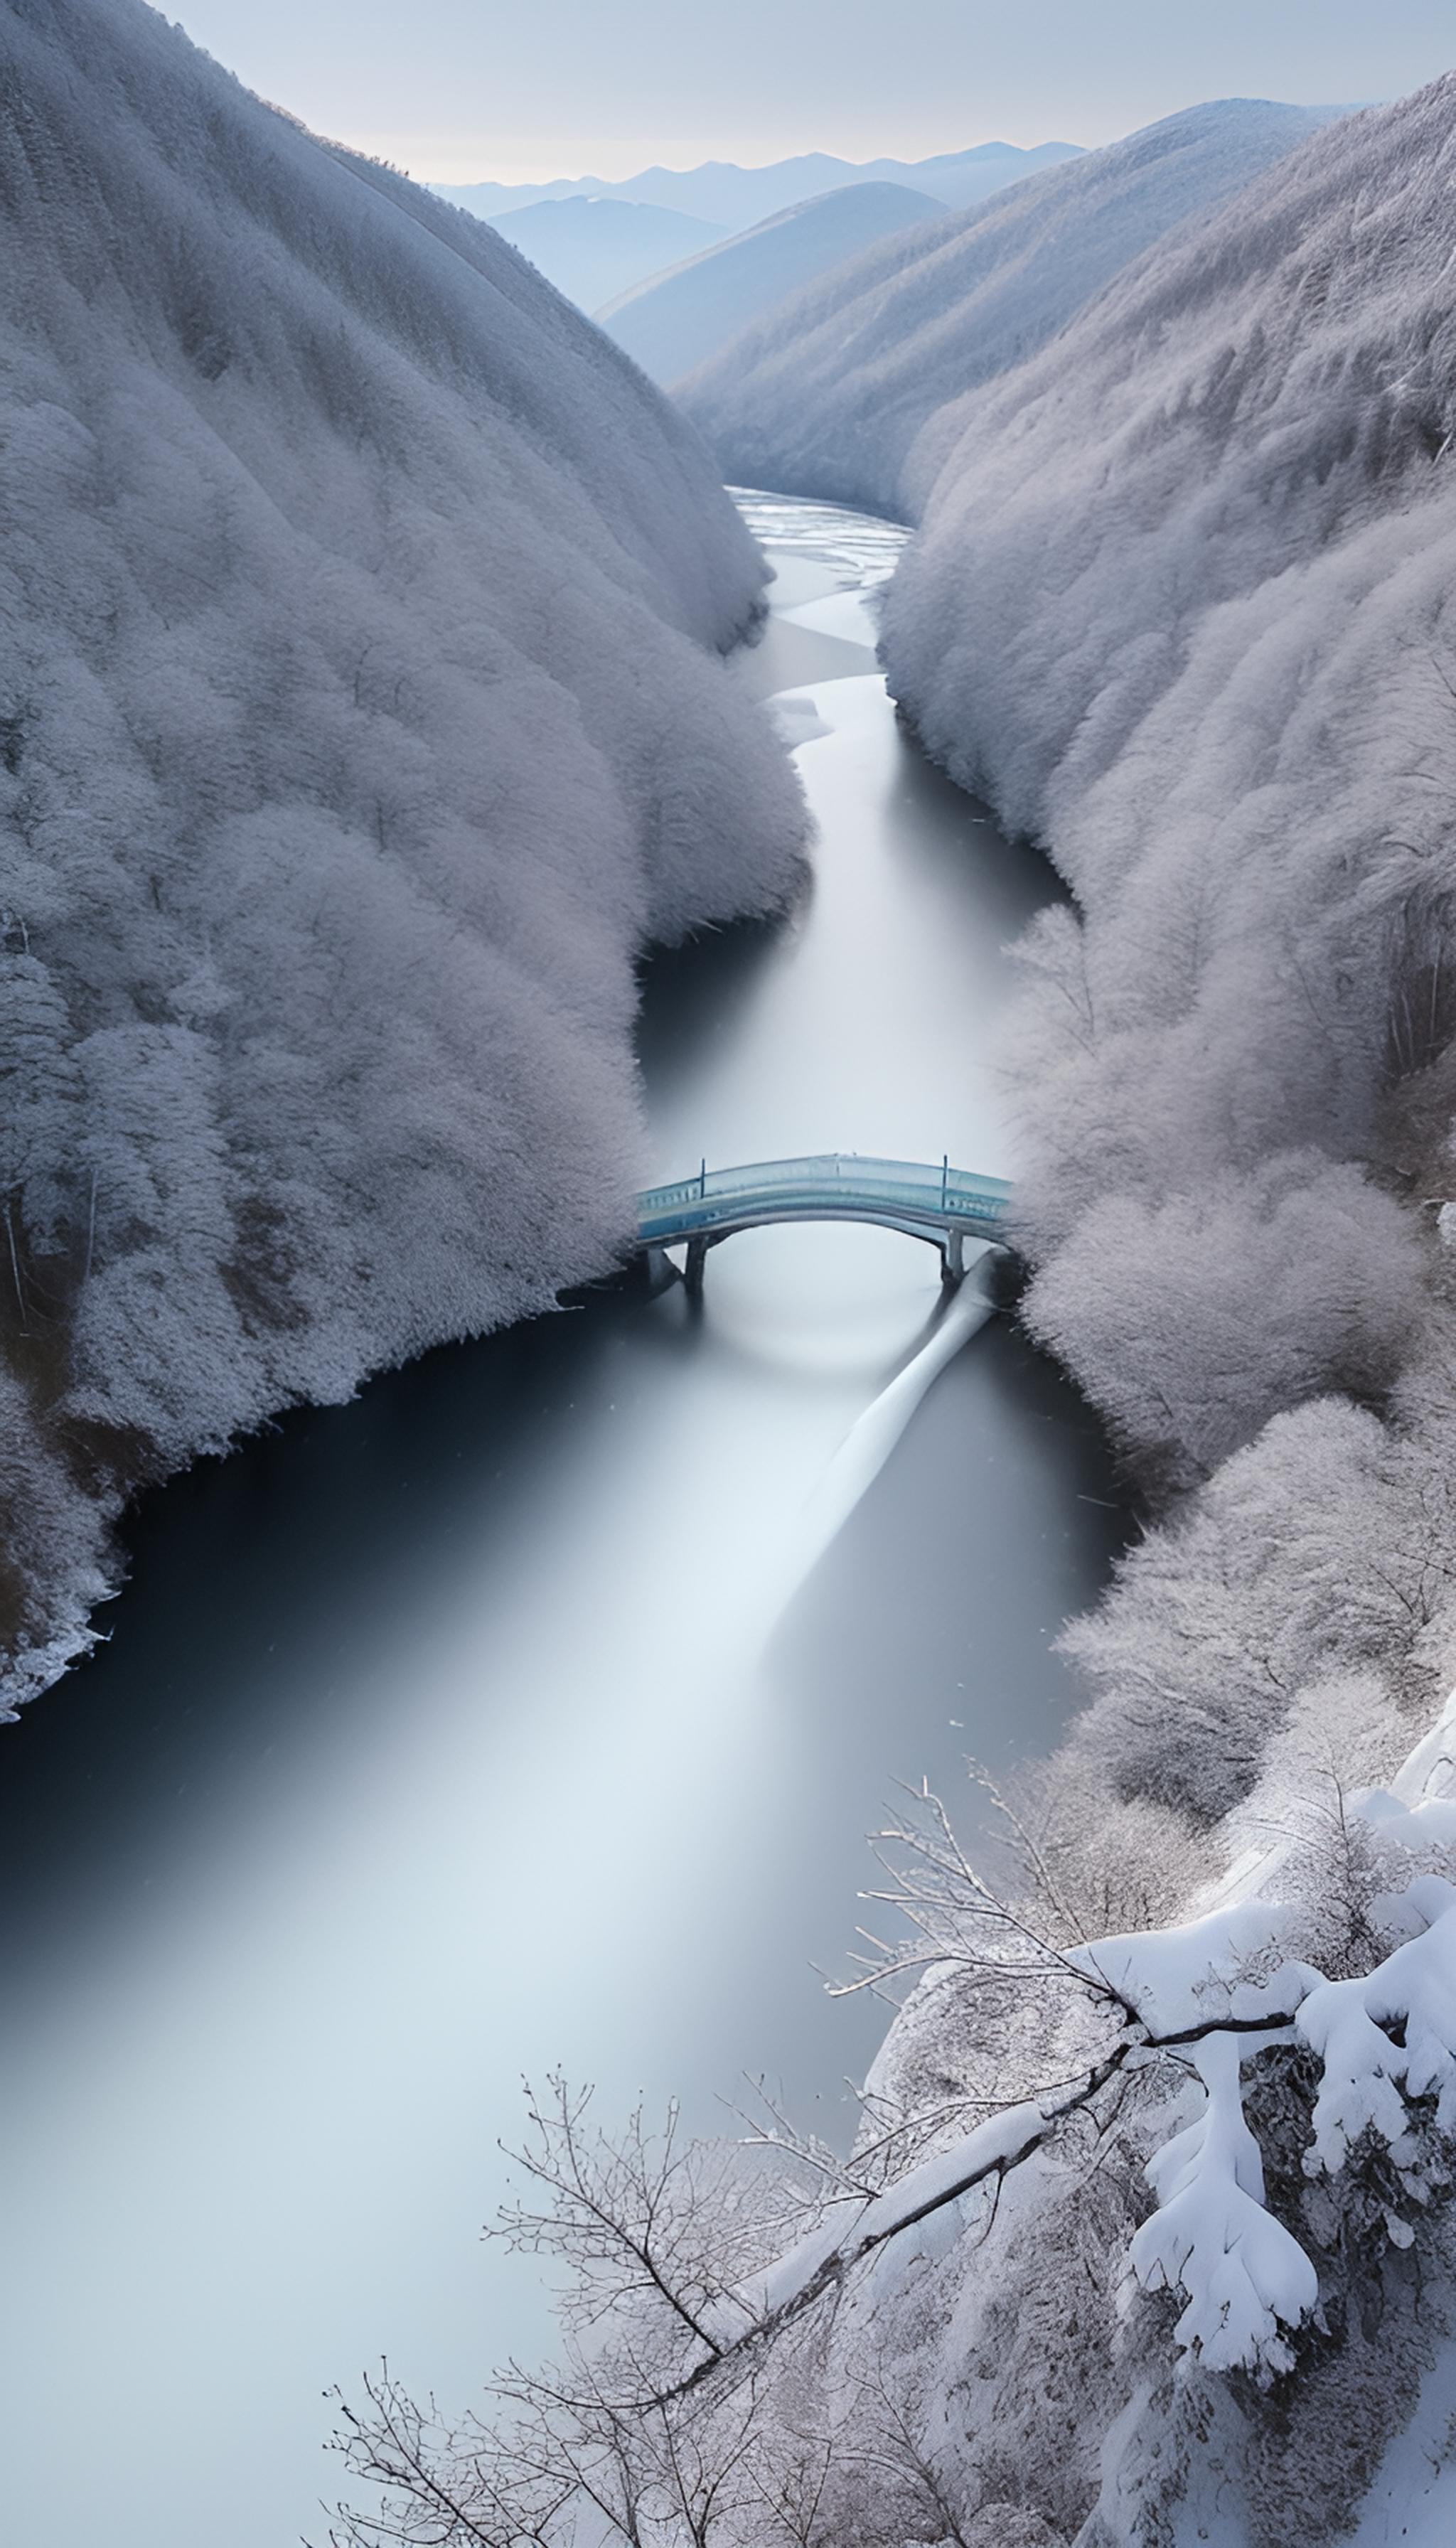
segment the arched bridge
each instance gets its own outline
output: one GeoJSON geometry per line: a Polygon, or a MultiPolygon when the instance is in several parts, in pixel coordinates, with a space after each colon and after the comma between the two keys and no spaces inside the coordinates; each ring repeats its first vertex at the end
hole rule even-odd
{"type": "Polygon", "coordinates": [[[889,1228],[938,1246],[946,1283],[957,1283],[963,1273],[965,1239],[1005,1245],[1004,1225],[1013,1193],[1009,1183],[952,1167],[948,1158],[936,1165],[835,1153],[709,1170],[704,1160],[697,1175],[638,1195],[638,1244],[654,1274],[666,1274],[668,1246],[686,1243],[685,1279],[689,1293],[700,1291],[706,1250],[739,1230],[777,1223],[846,1220],[889,1228]]]}

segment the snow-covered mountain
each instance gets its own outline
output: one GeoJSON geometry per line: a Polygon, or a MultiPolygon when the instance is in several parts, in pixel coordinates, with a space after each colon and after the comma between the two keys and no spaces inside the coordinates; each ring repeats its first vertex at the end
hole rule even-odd
{"type": "MultiPolygon", "coordinates": [[[[1194,2076],[1174,2065],[1098,2147],[1104,2211],[1074,2164],[1025,2182],[1000,2248],[947,2249],[941,2341],[921,2392],[958,2436],[976,2399],[965,2498],[1014,2465],[1020,2502],[1053,2395],[1059,2437],[1029,2496],[1051,2536],[1106,2548],[1208,2535],[1286,2548],[1343,2537],[1385,2443],[1423,2399],[1411,2441],[1379,2481],[1363,2539],[1447,2535],[1412,2513],[1448,2444],[1456,2250],[1424,2170],[1450,2182],[1456,2032],[1400,1999],[1406,1967],[1448,1977],[1456,1842],[1447,1688],[1456,1648],[1456,75],[1396,106],[1344,119],[1140,259],[1037,354],[964,400],[885,613],[890,684],[937,758],[1055,858],[1077,905],[1044,915],[1022,950],[1029,984],[1016,1052],[1034,1167],[1018,1198],[1038,1269],[1025,1314],[1105,1410],[1159,1509],[1100,1612],[1071,1633],[1092,1700],[1032,1795],[1039,1867],[1092,1867],[1129,1930],[1204,1918],[1120,1947],[1153,1965],[1244,1932],[1202,2006],[1265,1973],[1340,1972],[1320,2011],[1380,2010],[1373,2033],[1303,2022],[1263,2050],[1203,2021],[1194,2076]],[[1160,2298],[1118,2333],[1111,2296],[1128,2264],[1160,2298]],[[1064,2311],[1069,2256],[1105,2305],[1064,2311]],[[1264,2385],[1221,2377],[1266,2348],[1264,2385]]],[[[878,2084],[943,2099],[956,2074],[1011,2094],[1026,2012],[987,2033],[984,1997],[923,1990],[893,2037],[878,2084]]],[[[879,2351],[913,2341],[932,2304],[919,2271],[873,2320],[879,2351]]]]}
{"type": "Polygon", "coordinates": [[[824,153],[805,154],[761,167],[745,168],[730,162],[709,162],[682,172],[655,166],[623,181],[609,182],[591,177],[554,180],[539,186],[508,186],[491,181],[434,189],[446,199],[491,221],[531,204],[573,196],[615,197],[683,213],[737,231],[815,196],[858,183],[901,184],[924,192],[949,207],[975,203],[1028,175],[1080,154],[1077,145],[1053,141],[1028,148],[995,141],[910,163],[887,157],[858,164],[824,153]]]}
{"type": "MultiPolygon", "coordinates": [[[[1456,315],[1447,286],[1456,243],[1456,77],[1400,105],[1332,124],[1212,219],[1187,226],[1136,265],[1040,352],[937,421],[946,452],[886,609],[885,646],[895,691],[953,774],[989,790],[1012,827],[1049,843],[1086,915],[1078,943],[1099,1024],[1094,1047],[1066,1065],[1104,1129],[1089,1150],[1062,1095],[1048,1121],[1065,1128],[1045,1228],[1066,1234],[1110,1184],[1167,1203],[1171,1186],[1259,1171],[1269,1153],[1311,1145],[1325,1157],[1364,1158],[1388,1137],[1392,1069],[1441,1067],[1450,1011],[1443,949],[1456,763],[1448,595],[1456,567],[1456,315]]],[[[1144,1327],[1136,1350],[1145,1376],[1156,1358],[1144,1327]]],[[[1203,1461],[1221,1445],[1189,1417],[1203,1461]]]]}
{"type": "Polygon", "coordinates": [[[897,185],[876,183],[851,186],[796,205],[627,292],[595,313],[599,323],[653,379],[667,386],[705,361],[768,309],[867,243],[938,219],[940,209],[930,197],[897,185]]]}
{"type": "Polygon", "coordinates": [[[492,226],[525,255],[547,279],[583,310],[591,312],[651,277],[712,246],[723,235],[722,227],[659,207],[610,198],[574,197],[529,205],[522,210],[492,217],[492,226]]]}
{"type": "Polygon", "coordinates": [[[730,481],[840,499],[914,517],[943,445],[942,428],[931,420],[976,385],[1026,358],[1139,253],[1185,219],[1220,205],[1318,128],[1321,118],[1310,110],[1259,101],[1224,101],[1193,108],[1002,195],[986,207],[884,239],[784,299],[677,388],[679,402],[709,436],[730,481]]]}
{"type": "Polygon", "coordinates": [[[496,233],[384,168],[331,151],[250,96],[140,0],[13,0],[0,19],[0,74],[14,110],[0,124],[0,1083],[3,1087],[3,1632],[18,1695],[47,1677],[110,1576],[101,1521],[128,1491],[294,1398],[346,1396],[370,1368],[549,1304],[559,1284],[602,1266],[625,1228],[639,1154],[630,1038],[634,953],[646,939],[781,897],[796,873],[801,808],[787,767],[717,657],[757,610],[763,569],[692,431],[496,233]]]}

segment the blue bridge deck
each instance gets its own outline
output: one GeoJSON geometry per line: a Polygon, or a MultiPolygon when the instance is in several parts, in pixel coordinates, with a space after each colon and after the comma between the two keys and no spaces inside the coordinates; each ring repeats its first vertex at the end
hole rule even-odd
{"type": "Polygon", "coordinates": [[[965,1238],[1003,1245],[1013,1190],[1008,1183],[950,1166],[948,1158],[937,1165],[834,1153],[708,1170],[705,1162],[696,1176],[647,1190],[637,1197],[639,1246],[650,1254],[686,1241],[689,1279],[699,1278],[705,1248],[742,1229],[784,1222],[845,1220],[890,1228],[939,1246],[948,1277],[959,1277],[965,1238]]]}

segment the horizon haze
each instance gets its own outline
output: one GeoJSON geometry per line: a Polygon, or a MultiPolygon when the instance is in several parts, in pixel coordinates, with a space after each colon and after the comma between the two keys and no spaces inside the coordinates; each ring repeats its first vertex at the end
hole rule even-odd
{"type": "Polygon", "coordinates": [[[608,16],[586,0],[561,0],[546,19],[484,9],[477,0],[417,0],[404,49],[400,10],[384,0],[189,0],[181,22],[189,35],[254,89],[329,136],[402,166],[420,181],[455,187],[488,179],[515,186],[590,175],[613,185],[656,164],[681,169],[717,158],[752,167],[818,149],[851,160],[924,157],[997,139],[1028,146],[1055,138],[1094,147],[1193,104],[1224,97],[1267,98],[1308,105],[1380,102],[1421,86],[1450,65],[1456,46],[1449,11],[1426,0],[1399,0],[1376,20],[1350,0],[1305,0],[1275,9],[1240,0],[1193,22],[1143,0],[1092,17],[1073,0],[1030,0],[1013,22],[986,6],[925,0],[911,42],[888,45],[870,0],[808,0],[789,22],[766,0],[743,0],[731,25],[669,7],[669,0],[633,0],[608,16]]]}

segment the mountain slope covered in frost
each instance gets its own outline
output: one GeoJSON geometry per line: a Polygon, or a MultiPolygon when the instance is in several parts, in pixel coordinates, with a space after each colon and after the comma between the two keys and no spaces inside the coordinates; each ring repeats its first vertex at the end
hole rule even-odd
{"type": "Polygon", "coordinates": [[[988,789],[1009,824],[1048,844],[1083,911],[1046,925],[1036,949],[1049,1047],[1038,1053],[1048,1154],[1035,1202],[1039,1247],[1056,1256],[1044,1299],[1096,1355],[1101,1389],[1143,1440],[1161,1423],[1181,1447],[1185,1475],[1201,1475],[1288,1395],[1320,1305],[1297,1298],[1266,1369],[1235,1305],[1240,1284],[1260,1292],[1266,1335],[1293,1264],[1314,1261],[1310,1238],[1258,1239],[1318,1189],[1342,1269],[1327,1352],[1371,1391],[1404,1355],[1403,1263],[1423,1228],[1351,1179],[1364,1160],[1419,1203],[1443,1192],[1442,1143],[1419,1147],[1446,1101],[1456,982],[1447,960],[1456,795],[1456,631],[1448,611],[1456,545],[1456,325],[1448,286],[1456,239],[1456,79],[1392,109],[1332,126],[1222,216],[1149,256],[1046,349],[969,404],[888,601],[884,644],[895,693],[954,775],[988,789]],[[1073,1284],[1096,1228],[1121,1264],[1120,1291],[1181,1289],[1166,1337],[1141,1325],[1137,1356],[1149,1396],[1127,1400],[1116,1346],[1073,1284]],[[1181,1374],[1202,1357],[1222,1371],[1205,1404],[1181,1374]],[[1231,1375],[1216,1327],[1228,1317],[1244,1341],[1231,1375]],[[1375,1251],[1361,1268],[1361,1215],[1375,1251]]]}
{"type": "Polygon", "coordinates": [[[599,323],[657,382],[670,385],[713,355],[765,310],[870,241],[916,228],[939,213],[933,198],[904,186],[876,183],[844,188],[795,206],[651,279],[595,313],[599,323]]]}
{"type": "Polygon", "coordinates": [[[103,1525],[128,1491],[295,1399],[346,1396],[370,1368],[548,1305],[558,1285],[603,1266],[624,1230],[637,1162],[632,957],[646,940],[782,897],[796,874],[802,813],[787,768],[717,658],[758,610],[763,569],[693,436],[622,358],[492,232],[390,171],[327,149],[258,101],[135,0],[11,0],[0,17],[0,1085],[4,1085],[0,1331],[6,1521],[0,1627],[19,1696],[53,1673],[112,1575],[103,1525]]]}
{"type": "Polygon", "coordinates": [[[1222,203],[1314,131],[1320,119],[1309,109],[1234,99],[1197,107],[1004,192],[989,204],[868,247],[772,309],[675,391],[712,444],[730,481],[840,499],[915,518],[942,443],[939,414],[979,384],[1025,359],[1130,262],[1188,216],[1222,203]]]}
{"type": "MultiPolygon", "coordinates": [[[[1039,2499],[1054,2528],[1096,2548],[1221,2523],[1249,2546],[1337,2539],[1456,2319],[1450,2023],[1401,2009],[1385,1958],[1416,1962],[1448,2010],[1453,1831],[1445,1804],[1410,1826],[1378,1795],[1413,1743],[1410,1798],[1446,1793],[1451,1723],[1422,1743],[1456,1660],[1456,1284],[1443,1234],[1456,1216],[1456,78],[1320,132],[1222,213],[1153,249],[1043,350],[964,401],[887,605],[883,643],[892,688],[938,760],[1051,853],[1077,897],[1029,934],[1017,1052],[1032,1168],[1018,1196],[1036,1271],[1025,1314],[1105,1410],[1149,1498],[1149,1525],[1100,1611],[1069,1634],[1092,1699],[1031,1800],[1030,1822],[1064,1922],[1108,1902],[1156,1917],[1236,1902],[1283,1937],[1230,1967],[1267,1989],[1290,1936],[1320,1929],[1316,2015],[1192,2087],[1175,2063],[1127,2123],[1161,2215],[1131,2165],[1102,2224],[1065,2179],[966,2309],[991,2332],[1028,2263],[1047,2300],[1074,2247],[1111,2290],[1121,2254],[1164,2299],[1131,2347],[1107,2323],[1081,2361],[1044,2312],[1041,2378],[1081,2380],[1096,2452],[1039,2499]],[[1238,2359],[1255,2383],[1223,2380],[1242,2295],[1220,2258],[1256,2259],[1233,2214],[1265,2204],[1307,2264],[1274,2239],[1238,2359]],[[1210,2160],[1224,2175],[1224,2222],[1183,2199],[1210,2160]],[[1160,2387],[1156,2362],[1186,2347],[1188,2383],[1160,2387]]],[[[911,2094],[988,2049],[951,2001],[919,1995],[884,2065],[911,2094]]]]}

